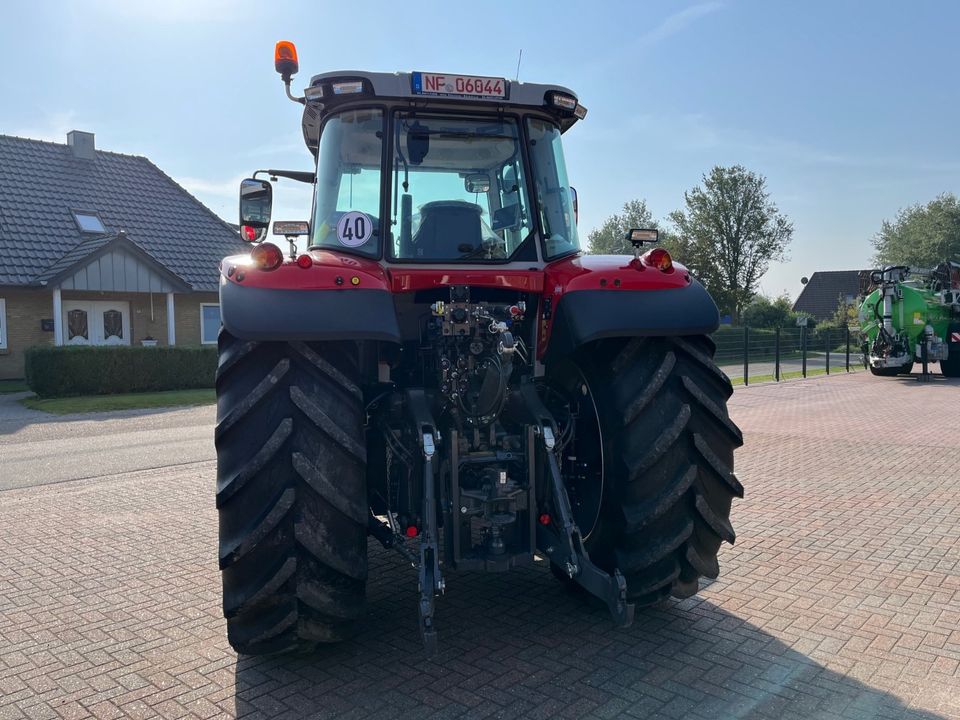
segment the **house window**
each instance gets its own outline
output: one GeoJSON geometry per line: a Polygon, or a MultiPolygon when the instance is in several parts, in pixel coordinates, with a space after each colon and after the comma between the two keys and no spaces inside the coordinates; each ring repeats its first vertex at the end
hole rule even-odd
{"type": "Polygon", "coordinates": [[[82,309],[74,309],[67,312],[67,326],[68,334],[67,341],[70,342],[77,338],[78,340],[89,341],[88,318],[88,313],[82,309]]]}
{"type": "Polygon", "coordinates": [[[201,304],[200,308],[201,344],[216,344],[217,338],[221,323],[220,308],[218,304],[201,304]]]}
{"type": "Polygon", "coordinates": [[[74,211],[73,214],[75,220],[82,233],[102,234],[106,232],[105,226],[97,213],[89,211],[74,211]]]}
{"type": "Polygon", "coordinates": [[[7,333],[7,323],[5,311],[5,299],[0,298],[0,350],[6,350],[8,346],[7,333]]]}

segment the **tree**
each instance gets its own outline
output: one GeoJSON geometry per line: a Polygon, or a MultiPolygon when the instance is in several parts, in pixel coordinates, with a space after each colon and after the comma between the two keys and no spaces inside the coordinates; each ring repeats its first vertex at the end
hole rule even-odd
{"type": "Polygon", "coordinates": [[[837,327],[845,327],[859,324],[859,308],[857,302],[848,303],[841,294],[838,298],[838,305],[830,322],[833,325],[837,327]]]}
{"type": "Polygon", "coordinates": [[[757,291],[759,280],[768,270],[771,262],[785,260],[787,247],[792,238],[793,226],[770,199],[763,176],[737,165],[730,167],[715,166],[703,179],[703,187],[698,186],[684,194],[686,209],[672,212],[670,217],[676,228],[679,244],[687,249],[684,262],[709,290],[722,310],[731,313],[738,318],[757,291]]]}
{"type": "MultiPolygon", "coordinates": [[[[657,228],[658,224],[643,199],[636,199],[624,203],[622,213],[609,216],[601,227],[593,230],[588,235],[588,252],[595,254],[633,254],[634,250],[632,245],[626,238],[627,231],[632,228],[657,228]]],[[[665,245],[672,253],[675,248],[671,245],[672,235],[661,228],[660,233],[660,244],[665,245]]]]}
{"type": "Polygon", "coordinates": [[[776,298],[772,299],[762,295],[757,296],[743,309],[742,320],[744,325],[757,328],[771,328],[791,326],[795,325],[798,314],[793,312],[791,299],[784,294],[776,298]]]}
{"type": "Polygon", "coordinates": [[[884,221],[881,228],[872,241],[876,249],[875,262],[879,265],[906,265],[916,267],[933,267],[946,260],[960,258],[960,202],[956,196],[950,193],[944,193],[925,205],[917,204],[901,210],[893,221],[884,221]]]}

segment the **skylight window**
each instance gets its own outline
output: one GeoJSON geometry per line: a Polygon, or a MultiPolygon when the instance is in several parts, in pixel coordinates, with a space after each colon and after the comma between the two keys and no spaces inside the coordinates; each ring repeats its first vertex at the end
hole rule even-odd
{"type": "Polygon", "coordinates": [[[92,212],[74,211],[73,215],[78,226],[83,233],[105,233],[106,229],[98,214],[92,212]]]}

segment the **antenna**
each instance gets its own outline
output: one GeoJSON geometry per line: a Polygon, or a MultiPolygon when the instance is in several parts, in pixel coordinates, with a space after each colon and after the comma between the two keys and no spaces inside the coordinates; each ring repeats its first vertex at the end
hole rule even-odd
{"type": "Polygon", "coordinates": [[[515,81],[518,81],[519,79],[520,66],[522,58],[522,47],[519,52],[517,67],[515,81]]]}

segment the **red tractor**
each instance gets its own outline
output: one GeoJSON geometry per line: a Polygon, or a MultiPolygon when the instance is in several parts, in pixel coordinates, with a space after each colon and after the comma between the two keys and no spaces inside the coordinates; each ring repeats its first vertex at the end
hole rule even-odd
{"type": "Polygon", "coordinates": [[[222,261],[217,428],[220,563],[229,640],[237,651],[254,654],[304,649],[345,638],[365,605],[368,535],[405,557],[418,572],[420,632],[429,651],[436,647],[435,600],[457,571],[499,572],[545,560],[561,581],[602,599],[618,626],[630,625],[636,607],[697,593],[700,577],[717,578],[719,544],[734,541],[729,509],[743,490],[733,471],[733,454],[743,437],[726,412],[732,385],[712,360],[718,308],[696,278],[655,244],[656,230],[631,230],[634,257],[584,255],[578,239],[576,193],[568,183],[560,137],[587,114],[576,95],[566,88],[482,77],[432,73],[332,72],[314,76],[300,98],[289,91],[297,63],[293,44],[281,42],[275,59],[290,98],[303,105],[303,137],[316,162],[316,172],[266,170],[241,183],[241,234],[253,244],[251,253],[222,261]],[[311,222],[273,223],[273,231],[290,245],[267,243],[273,188],[260,174],[310,183],[314,188],[311,222]]]}

